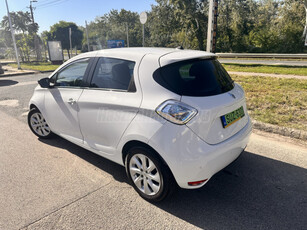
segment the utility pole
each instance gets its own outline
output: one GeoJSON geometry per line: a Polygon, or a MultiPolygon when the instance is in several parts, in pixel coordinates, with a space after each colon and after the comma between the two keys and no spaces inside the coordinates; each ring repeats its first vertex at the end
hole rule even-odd
{"type": "Polygon", "coordinates": [[[69,34],[70,48],[70,53],[69,58],[73,57],[72,56],[72,40],[71,39],[72,31],[70,26],[69,30],[69,34]]]}
{"type": "Polygon", "coordinates": [[[42,35],[42,40],[44,47],[44,53],[46,63],[47,61],[47,49],[46,45],[47,37],[45,42],[45,37],[46,36],[42,35]]]}
{"type": "Polygon", "coordinates": [[[207,52],[210,52],[215,53],[216,51],[216,46],[217,30],[217,26],[218,8],[218,0],[210,0],[209,9],[208,25],[207,42],[207,52]]]}
{"type": "MultiPolygon", "coordinates": [[[[41,60],[41,55],[39,46],[36,32],[34,31],[33,30],[34,41],[36,56],[37,57],[37,61],[41,60]]],[[[32,19],[33,29],[35,28],[35,24],[33,10],[32,4],[33,2],[37,2],[37,0],[30,0],[30,8],[29,6],[30,10],[32,19]]]]}
{"type": "Polygon", "coordinates": [[[147,21],[147,14],[145,11],[141,13],[140,16],[140,21],[142,25],[143,40],[143,48],[145,45],[145,24],[147,21]]]}
{"type": "Polygon", "coordinates": [[[126,26],[127,40],[127,47],[129,47],[129,35],[128,26],[128,22],[126,22],[126,26]]]}
{"type": "Polygon", "coordinates": [[[145,25],[144,23],[142,28],[143,36],[143,42],[142,43],[144,48],[145,44],[145,25]]]}
{"type": "Polygon", "coordinates": [[[88,53],[90,50],[89,39],[88,32],[88,28],[87,21],[85,21],[86,29],[87,43],[88,49],[88,53]]]}
{"type": "Polygon", "coordinates": [[[18,50],[17,49],[15,37],[14,30],[12,26],[12,24],[10,14],[8,5],[7,0],[5,0],[7,9],[7,11],[9,22],[11,33],[14,47],[15,51],[16,59],[18,65],[18,69],[22,69],[21,68],[19,60],[18,50]]]}
{"type": "Polygon", "coordinates": [[[32,19],[33,26],[35,22],[34,23],[34,18],[33,11],[32,2],[38,2],[35,0],[31,0],[30,3],[30,8],[29,6],[30,10],[32,19]]]}

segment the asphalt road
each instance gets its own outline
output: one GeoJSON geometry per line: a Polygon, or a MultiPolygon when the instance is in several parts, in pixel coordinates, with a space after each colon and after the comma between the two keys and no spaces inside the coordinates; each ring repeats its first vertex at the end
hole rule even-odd
{"type": "Polygon", "coordinates": [[[256,60],[232,59],[227,59],[219,58],[219,61],[222,63],[230,63],[247,64],[252,64],[277,65],[297,66],[307,66],[307,61],[283,60],[258,60],[260,59],[256,60]]]}
{"type": "Polygon", "coordinates": [[[41,74],[0,79],[0,229],[142,229],[307,229],[307,148],[302,144],[287,138],[259,132],[252,134],[249,146],[239,159],[214,176],[205,187],[197,190],[187,190],[179,189],[170,197],[160,204],[151,204],[140,198],[127,181],[124,168],[66,141],[60,137],[47,141],[39,140],[30,131],[26,123],[27,105],[38,79],[47,76],[41,74]]]}

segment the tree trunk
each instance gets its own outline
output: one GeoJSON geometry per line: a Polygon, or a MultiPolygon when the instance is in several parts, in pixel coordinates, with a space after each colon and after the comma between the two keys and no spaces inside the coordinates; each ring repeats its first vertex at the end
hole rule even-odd
{"type": "Polygon", "coordinates": [[[70,55],[70,50],[68,48],[67,51],[69,59],[71,58],[70,55]]]}
{"type": "Polygon", "coordinates": [[[199,45],[198,49],[200,50],[204,50],[204,34],[201,28],[197,19],[195,19],[197,30],[195,31],[196,33],[196,37],[198,41],[198,47],[199,45]]]}

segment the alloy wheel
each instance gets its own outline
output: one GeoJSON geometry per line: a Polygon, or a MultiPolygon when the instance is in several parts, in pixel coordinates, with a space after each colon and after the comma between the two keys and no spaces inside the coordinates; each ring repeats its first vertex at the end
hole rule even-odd
{"type": "Polygon", "coordinates": [[[44,118],[40,112],[36,112],[32,114],[30,118],[30,123],[31,127],[35,133],[39,136],[44,137],[48,136],[51,132],[51,131],[47,123],[44,118]]]}
{"type": "Polygon", "coordinates": [[[131,178],[136,187],[143,193],[149,196],[153,196],[157,194],[160,190],[161,186],[161,177],[158,168],[151,159],[146,156],[142,154],[135,154],[130,160],[129,166],[129,170],[131,178]]]}

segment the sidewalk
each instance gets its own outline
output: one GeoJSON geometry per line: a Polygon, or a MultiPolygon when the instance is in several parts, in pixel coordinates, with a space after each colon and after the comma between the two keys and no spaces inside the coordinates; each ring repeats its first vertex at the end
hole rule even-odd
{"type": "Polygon", "coordinates": [[[244,72],[235,72],[229,71],[227,72],[231,75],[248,76],[256,76],[267,77],[284,78],[293,78],[307,80],[307,76],[293,75],[278,74],[264,73],[260,73],[244,72]]]}
{"type": "Polygon", "coordinates": [[[27,70],[21,69],[23,70],[19,70],[16,68],[14,68],[8,65],[2,65],[3,71],[4,69],[4,74],[0,74],[0,78],[5,77],[20,75],[31,74],[40,73],[37,71],[31,70],[27,70]]]}

